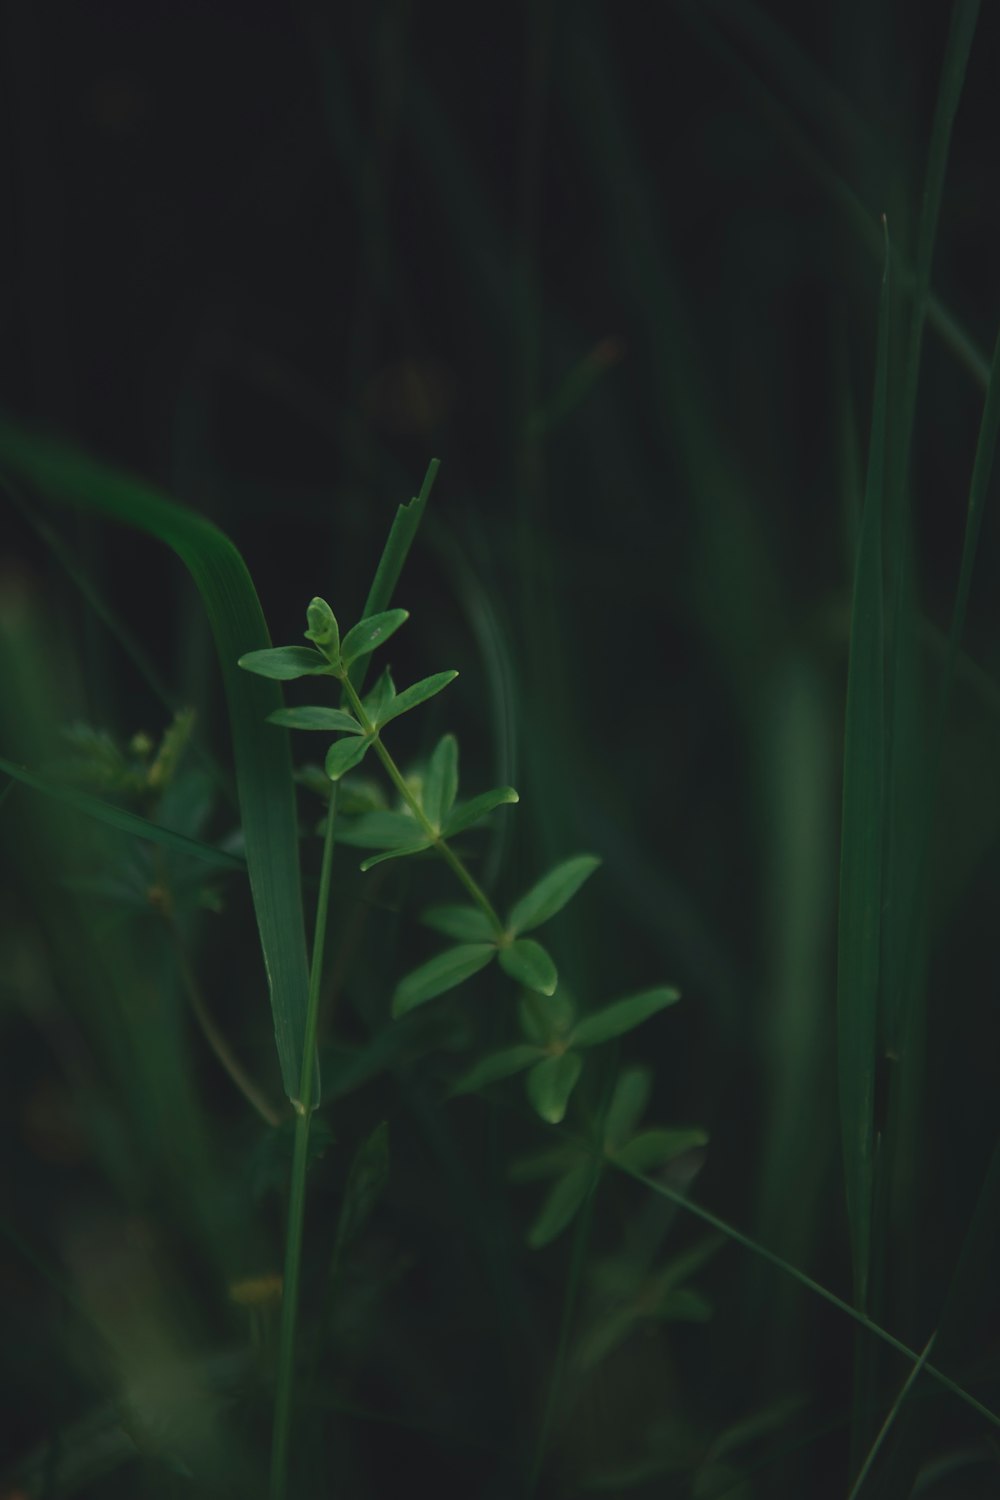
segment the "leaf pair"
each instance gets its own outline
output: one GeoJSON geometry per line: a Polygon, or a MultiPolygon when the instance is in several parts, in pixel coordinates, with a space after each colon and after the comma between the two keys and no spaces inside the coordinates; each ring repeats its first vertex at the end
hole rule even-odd
{"type": "MultiPolygon", "coordinates": [[[[458,746],[454,735],[446,734],[438,743],[422,777],[409,782],[425,822],[421,823],[412,810],[376,810],[357,818],[342,837],[341,841],[385,851],[364,860],[360,868],[365,871],[386,860],[421,852],[467,828],[501,805],[518,802],[518,793],[511,787],[497,788],[479,795],[464,804],[456,805],[458,786],[458,746]]],[[[468,908],[477,921],[470,931],[472,940],[495,941],[496,934],[492,923],[479,908],[468,908]]]]}
{"type": "Polygon", "coordinates": [[[679,992],[663,985],[616,1001],[573,1026],[571,1008],[568,1014],[561,996],[546,1004],[532,995],[521,1005],[521,1024],[527,1042],[481,1059],[455,1086],[452,1093],[463,1095],[530,1068],[526,1082],[529,1101],[543,1120],[556,1125],[562,1121],[584,1063],[579,1050],[625,1034],[679,999],[679,992]]]}
{"type": "Polygon", "coordinates": [[[325,601],[317,597],[307,607],[308,628],[303,635],[314,643],[314,648],[291,646],[252,651],[239,658],[239,666],[258,675],[278,680],[292,680],[311,675],[331,675],[343,680],[352,665],[384,643],[408,618],[408,610],[396,609],[377,613],[362,620],[349,631],[342,642],[334,613],[325,601]]]}
{"type": "Polygon", "coordinates": [[[516,1162],[509,1173],[511,1181],[524,1182],[549,1177],[556,1178],[527,1236],[529,1246],[538,1250],[552,1241],[568,1227],[597,1183],[605,1158],[627,1165],[630,1170],[648,1173],[663,1167],[687,1151],[707,1144],[707,1133],[696,1128],[652,1129],[633,1135],[651,1092],[651,1076],[647,1068],[626,1069],[618,1078],[605,1121],[602,1138],[596,1151],[581,1144],[565,1145],[516,1162]]]}
{"type": "MultiPolygon", "coordinates": [[[[501,967],[515,982],[544,995],[553,995],[559,980],[554,962],[540,943],[518,936],[548,920],[564,907],[601,861],[595,856],[581,854],[554,868],[513,905],[502,933],[497,931],[486,911],[471,905],[441,906],[428,909],[422,918],[429,926],[459,940],[459,946],[440,953],[402,980],[394,994],[392,1012],[397,1017],[458,985],[498,957],[501,967]]],[[[454,816],[445,820],[441,833],[446,836],[460,830],[502,801],[518,800],[510,788],[484,794],[456,810],[454,816]]]]}

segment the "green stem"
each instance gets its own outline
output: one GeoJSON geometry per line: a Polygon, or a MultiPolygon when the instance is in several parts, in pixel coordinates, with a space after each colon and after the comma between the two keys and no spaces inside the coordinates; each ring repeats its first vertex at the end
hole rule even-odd
{"type": "Polygon", "coordinates": [[[429,842],[451,868],[456,877],[489,920],[499,940],[506,939],[505,928],[492,903],[461,860],[450,847],[438,829],[433,826],[393,758],[380,739],[377,728],[368,717],[361,700],[349,677],[342,678],[345,694],[365,734],[371,737],[376,752],[393,784],[421,827],[429,842]]]}
{"type": "Polygon", "coordinates": [[[296,1123],[287,1225],[282,1307],[270,1477],[270,1500],[284,1500],[287,1494],[288,1464],[294,1391],[295,1344],[303,1238],[310,1125],[314,1104],[315,1055],[323,955],[327,924],[335,824],[336,790],[333,786],[327,817],[310,973],[309,992],[296,1123]]]}

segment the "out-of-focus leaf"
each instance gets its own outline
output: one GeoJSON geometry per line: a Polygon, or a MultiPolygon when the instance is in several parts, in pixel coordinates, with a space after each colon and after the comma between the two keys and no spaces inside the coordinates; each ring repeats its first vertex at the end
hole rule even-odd
{"type": "Polygon", "coordinates": [[[516,902],[510,913],[507,925],[508,931],[515,934],[537,927],[559,912],[600,864],[600,858],[582,854],[565,861],[549,872],[516,902]]]}
{"type": "Polygon", "coordinates": [[[513,943],[499,949],[500,964],[509,977],[530,989],[547,996],[554,995],[558,982],[558,975],[554,962],[542,945],[530,939],[518,939],[513,943]]]}
{"type": "Polygon", "coordinates": [[[582,1161],[571,1169],[554,1184],[528,1235],[528,1246],[533,1249],[540,1249],[553,1241],[571,1223],[587,1197],[594,1179],[595,1169],[591,1161],[582,1161]]]}
{"type": "Polygon", "coordinates": [[[428,926],[461,942],[490,942],[495,936],[492,924],[484,912],[475,906],[444,905],[429,908],[423,912],[421,920],[428,926]]]}
{"type": "Polygon", "coordinates": [[[686,1128],[667,1129],[655,1128],[639,1134],[617,1149],[615,1154],[619,1162],[631,1171],[644,1174],[654,1171],[688,1150],[707,1145],[708,1134],[699,1128],[686,1128]]]}
{"type": "Polygon", "coordinates": [[[493,1054],[480,1060],[453,1086],[451,1093],[458,1095],[476,1091],[492,1083],[514,1075],[538,1062],[544,1055],[541,1048],[523,1044],[493,1054]]]}
{"type": "Polygon", "coordinates": [[[628,1032],[680,998],[679,991],[668,987],[658,987],[613,1003],[580,1021],[573,1033],[573,1045],[583,1047],[599,1044],[628,1032]]]}
{"type": "Polygon", "coordinates": [[[546,1058],[531,1069],[526,1082],[527,1094],[534,1108],[542,1119],[551,1124],[558,1124],[564,1119],[570,1096],[579,1078],[582,1067],[582,1058],[576,1053],[568,1052],[559,1056],[546,1058]]]}
{"type": "Polygon", "coordinates": [[[405,977],[396,988],[392,1004],[392,1014],[398,1017],[458,985],[484,967],[495,957],[497,950],[494,944],[463,944],[440,953],[405,977]]]}

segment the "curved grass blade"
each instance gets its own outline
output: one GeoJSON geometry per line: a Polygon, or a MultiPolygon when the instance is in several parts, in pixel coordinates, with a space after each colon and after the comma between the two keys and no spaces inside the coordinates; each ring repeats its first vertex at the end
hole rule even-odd
{"type": "Polygon", "coordinates": [[[132,526],[169,545],[187,566],[201,594],[217,646],[229,714],[248,869],[270,993],[277,1048],[285,1090],[294,1102],[299,1093],[308,986],[308,970],[301,891],[294,787],[287,732],[264,724],[268,714],[282,707],[278,688],[271,682],[239,669],[237,659],[249,651],[270,648],[269,636],[255,588],[239,552],[227,536],[202,517],[165,499],[151,486],[103,466],[82,453],[0,424],[0,461],[50,498],[132,526]]]}
{"type": "MultiPolygon", "coordinates": [[[[440,460],[434,458],[429,463],[419,493],[404,505],[398,507],[378,564],[365,604],[362,618],[369,618],[387,610],[421,521],[440,465],[440,460]]],[[[354,662],[349,671],[350,680],[359,694],[368,668],[370,657],[365,656],[354,662]]]]}
{"type": "Polygon", "coordinates": [[[51,781],[0,757],[0,770],[15,780],[38,792],[123,832],[187,855],[219,868],[246,871],[246,862],[241,857],[152,822],[137,814],[96,797],[77,788],[51,781]]]}
{"type": "Polygon", "coordinates": [[[856,1304],[863,1311],[867,1305],[870,1263],[873,1183],[874,1099],[880,959],[885,761],[883,548],[882,537],[885,484],[889,311],[889,255],[888,238],[881,297],[869,462],[855,573],[848,672],[844,758],[838,941],[837,1012],[839,1106],[856,1304]]]}

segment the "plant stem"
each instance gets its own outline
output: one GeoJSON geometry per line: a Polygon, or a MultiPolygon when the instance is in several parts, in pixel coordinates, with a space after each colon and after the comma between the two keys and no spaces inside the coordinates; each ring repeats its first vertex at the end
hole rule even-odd
{"type": "Polygon", "coordinates": [[[269,1126],[276,1129],[282,1122],[285,1116],[271,1101],[239,1061],[208,1009],[194,973],[187,959],[176,923],[171,916],[167,914],[167,922],[183,984],[191,1010],[206,1041],[220,1064],[246,1099],[269,1126]]]}
{"type": "Polygon", "coordinates": [[[336,789],[333,785],[327,817],[310,973],[309,992],[295,1133],[287,1225],[281,1321],[270,1477],[270,1500],[285,1500],[287,1493],[288,1465],[294,1390],[296,1328],[303,1238],[310,1125],[314,1104],[315,1057],[322,965],[328,914],[336,806],[336,789]]]}
{"type": "Polygon", "coordinates": [[[488,918],[499,940],[507,938],[504,925],[488,897],[460,859],[450,847],[438,829],[433,826],[393,758],[380,739],[377,728],[368,717],[360,697],[346,674],[342,680],[346,696],[366,735],[372,738],[375,750],[391,780],[434,848],[444,859],[468,893],[488,918]]]}

